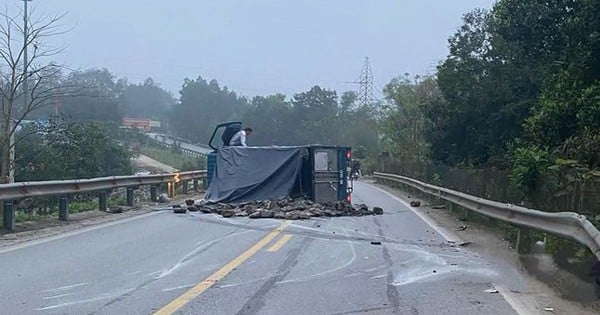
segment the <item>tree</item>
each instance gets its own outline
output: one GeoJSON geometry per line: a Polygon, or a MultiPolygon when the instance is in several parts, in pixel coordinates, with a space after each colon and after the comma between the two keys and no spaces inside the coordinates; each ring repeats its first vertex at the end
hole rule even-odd
{"type": "Polygon", "coordinates": [[[59,53],[61,49],[48,44],[51,38],[62,34],[66,31],[59,22],[63,16],[35,17],[25,11],[23,15],[11,15],[8,10],[0,14],[2,21],[0,25],[0,104],[2,108],[0,119],[0,149],[1,155],[0,183],[13,182],[15,169],[14,156],[15,147],[26,135],[15,137],[18,125],[33,112],[45,106],[49,105],[54,97],[74,93],[61,79],[61,73],[62,67],[53,63],[46,63],[47,59],[59,53]],[[20,24],[24,19],[26,27],[20,24]]]}
{"type": "MultiPolygon", "coordinates": [[[[340,98],[337,117],[339,134],[338,139],[339,144],[351,146],[355,152],[362,152],[362,158],[366,158],[367,154],[374,154],[378,151],[379,145],[379,130],[376,107],[374,105],[358,106],[358,95],[352,91],[345,91],[340,98]]],[[[361,153],[353,155],[359,159],[361,153]]]]}
{"type": "Polygon", "coordinates": [[[17,149],[21,167],[16,171],[16,178],[23,181],[36,180],[47,180],[89,178],[118,175],[128,175],[132,173],[130,161],[131,153],[127,147],[118,143],[107,125],[94,122],[74,122],[63,117],[52,117],[47,125],[42,128],[33,128],[38,131],[24,141],[17,149]]]}
{"type": "Polygon", "coordinates": [[[176,102],[170,93],[161,88],[159,84],[155,83],[152,78],[146,78],[142,84],[131,84],[127,85],[118,98],[119,106],[126,117],[162,120],[166,118],[169,110],[176,102]]]}
{"type": "Polygon", "coordinates": [[[253,98],[251,103],[244,115],[244,123],[249,126],[255,126],[250,142],[254,145],[287,145],[297,143],[296,135],[296,131],[290,128],[293,120],[292,113],[292,108],[289,102],[286,102],[285,95],[281,94],[265,96],[257,96],[253,98]]]}
{"type": "Polygon", "coordinates": [[[499,22],[494,14],[484,10],[476,10],[465,14],[463,26],[449,39],[450,52],[446,60],[438,66],[437,82],[446,102],[439,108],[429,107],[426,112],[427,116],[435,125],[428,134],[428,138],[432,145],[432,157],[436,160],[452,165],[464,164],[477,165],[492,164],[502,160],[509,143],[523,134],[522,125],[539,93],[538,82],[528,68],[523,67],[522,59],[518,58],[511,49],[512,45],[499,35],[497,31],[499,22]]]}
{"type": "Polygon", "coordinates": [[[294,124],[289,127],[298,135],[297,140],[297,144],[312,144],[316,143],[323,144],[338,144],[340,131],[343,126],[336,124],[338,103],[337,102],[337,95],[335,91],[323,89],[318,86],[314,86],[309,91],[301,93],[295,94],[291,102],[293,107],[294,124]]]}
{"type": "Polygon", "coordinates": [[[180,103],[173,106],[171,110],[171,129],[179,136],[196,142],[205,143],[207,142],[215,126],[219,123],[229,121],[233,119],[239,119],[247,107],[247,100],[225,87],[220,87],[216,80],[212,80],[207,83],[203,78],[199,77],[194,80],[185,78],[180,94],[180,103]]]}
{"type": "Polygon", "coordinates": [[[119,103],[119,98],[126,89],[127,83],[125,79],[117,79],[111,72],[106,69],[89,69],[71,72],[66,79],[68,85],[78,87],[81,93],[77,95],[69,95],[56,99],[60,104],[60,112],[71,116],[74,120],[81,121],[97,121],[110,122],[120,124],[123,117],[123,111],[119,103]]]}
{"type": "Polygon", "coordinates": [[[429,157],[429,145],[426,139],[426,132],[430,124],[425,115],[425,109],[430,108],[439,108],[445,103],[434,78],[430,77],[423,79],[416,77],[413,81],[407,74],[403,77],[395,78],[385,86],[384,92],[387,103],[385,109],[386,116],[382,124],[382,130],[384,145],[388,152],[393,153],[394,159],[401,161],[400,171],[411,176],[417,176],[422,175],[424,168],[428,163],[429,157]]]}

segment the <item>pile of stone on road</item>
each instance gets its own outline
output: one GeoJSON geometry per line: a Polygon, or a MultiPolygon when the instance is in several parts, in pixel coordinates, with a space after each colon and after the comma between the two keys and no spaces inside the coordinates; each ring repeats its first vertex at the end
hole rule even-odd
{"type": "Polygon", "coordinates": [[[328,217],[345,216],[354,216],[379,215],[383,214],[383,209],[376,207],[370,209],[364,204],[352,206],[343,202],[334,202],[322,204],[316,203],[308,199],[296,199],[287,198],[263,201],[245,202],[236,204],[226,203],[212,203],[203,201],[192,204],[188,201],[186,202],[188,211],[200,211],[204,213],[215,213],[227,217],[247,217],[255,219],[258,218],[271,218],[293,220],[324,216],[328,217]]]}

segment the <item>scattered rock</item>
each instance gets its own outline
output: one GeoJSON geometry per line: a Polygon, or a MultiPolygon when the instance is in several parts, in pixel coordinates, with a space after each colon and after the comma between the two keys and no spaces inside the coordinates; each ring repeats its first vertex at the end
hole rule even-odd
{"type": "Polygon", "coordinates": [[[285,219],[286,215],[285,213],[281,212],[275,212],[273,216],[273,218],[278,219],[285,219]]]}
{"type": "Polygon", "coordinates": [[[308,214],[311,212],[307,211],[303,211],[298,214],[298,219],[307,220],[305,219],[310,219],[311,215],[308,214]]]}
{"type": "Polygon", "coordinates": [[[294,211],[290,211],[290,212],[285,213],[285,219],[288,220],[295,220],[299,219],[299,215],[298,212],[294,211]]]}
{"type": "Polygon", "coordinates": [[[434,209],[444,209],[447,207],[443,204],[441,205],[432,205],[431,208],[434,209]]]}
{"type": "Polygon", "coordinates": [[[182,207],[181,205],[173,205],[172,208],[174,213],[180,214],[188,212],[187,211],[187,209],[182,207]]]}
{"type": "Polygon", "coordinates": [[[226,209],[222,211],[221,210],[221,215],[224,217],[233,217],[235,215],[235,211],[231,209],[226,209]]]}
{"type": "Polygon", "coordinates": [[[121,206],[118,207],[114,209],[112,209],[111,213],[123,213],[124,211],[123,207],[119,207],[121,206]]]}
{"type": "Polygon", "coordinates": [[[170,202],[170,199],[167,194],[163,193],[158,196],[158,202],[161,203],[166,203],[170,202]]]}
{"type": "Polygon", "coordinates": [[[458,245],[462,247],[471,245],[472,243],[471,241],[467,241],[465,242],[459,243],[458,245]]]}
{"type": "Polygon", "coordinates": [[[212,209],[207,207],[202,207],[198,208],[199,210],[200,211],[203,213],[212,213],[212,209]]]}
{"type": "Polygon", "coordinates": [[[488,289],[483,292],[494,294],[494,293],[498,293],[498,290],[494,289],[488,289]]]}
{"type": "Polygon", "coordinates": [[[260,218],[273,218],[274,216],[274,212],[270,210],[261,210],[256,212],[260,212],[260,218]]]}
{"type": "Polygon", "coordinates": [[[298,199],[284,198],[282,199],[277,199],[258,201],[251,201],[235,204],[211,202],[202,200],[198,201],[186,200],[186,204],[189,211],[200,211],[203,213],[213,213],[221,215],[225,217],[243,217],[247,216],[252,219],[261,218],[271,218],[293,220],[305,220],[314,217],[328,216],[326,217],[347,216],[382,215],[384,210],[380,207],[374,207],[371,211],[366,204],[353,205],[339,201],[320,204],[316,203],[309,199],[298,199]]]}
{"type": "Polygon", "coordinates": [[[194,206],[192,204],[191,206],[187,206],[187,210],[191,212],[195,212],[199,210],[194,206]]]}
{"type": "Polygon", "coordinates": [[[258,211],[254,211],[256,212],[251,213],[248,217],[252,219],[261,218],[261,213],[258,211]]]}
{"type": "Polygon", "coordinates": [[[370,244],[373,245],[381,245],[383,244],[379,241],[371,241],[370,244]]]}
{"type": "Polygon", "coordinates": [[[417,200],[414,200],[410,202],[410,206],[413,207],[420,207],[421,203],[421,202],[417,200]]]}
{"type": "Polygon", "coordinates": [[[461,225],[463,226],[461,226],[456,230],[460,231],[463,231],[467,229],[467,226],[461,225]]]}
{"type": "Polygon", "coordinates": [[[194,200],[188,199],[186,201],[185,199],[185,204],[188,206],[193,206],[195,202],[194,200]]]}

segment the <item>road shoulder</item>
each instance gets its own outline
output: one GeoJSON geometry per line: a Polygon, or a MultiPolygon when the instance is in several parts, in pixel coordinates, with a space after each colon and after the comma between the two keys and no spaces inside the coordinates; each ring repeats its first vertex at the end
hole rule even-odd
{"type": "MultiPolygon", "coordinates": [[[[516,290],[510,287],[510,284],[497,284],[496,287],[515,308],[525,309],[524,315],[531,313],[530,309],[532,302],[538,305],[533,309],[541,314],[598,314],[600,307],[599,302],[584,304],[568,300],[560,296],[560,294],[544,283],[526,271],[517,254],[507,241],[503,240],[500,234],[474,223],[460,221],[447,211],[440,209],[432,209],[428,202],[421,200],[421,206],[417,208],[411,207],[418,215],[427,217],[430,224],[436,225],[459,242],[465,242],[469,244],[467,249],[501,265],[507,274],[516,274],[526,281],[526,290],[516,290]]],[[[408,203],[416,198],[401,190],[380,184],[372,183],[377,187],[392,194],[408,203]]]]}

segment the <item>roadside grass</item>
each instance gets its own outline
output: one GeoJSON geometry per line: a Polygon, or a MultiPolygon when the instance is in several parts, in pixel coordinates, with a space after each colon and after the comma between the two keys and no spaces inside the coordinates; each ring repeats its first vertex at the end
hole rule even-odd
{"type": "MultiPolygon", "coordinates": [[[[58,205],[54,205],[34,210],[30,208],[18,207],[15,213],[15,221],[18,223],[30,221],[37,221],[58,216],[58,205]]],[[[68,208],[69,214],[74,214],[89,211],[98,210],[99,203],[98,198],[92,198],[92,199],[80,201],[70,201],[68,204],[68,208]]],[[[120,195],[115,195],[108,198],[107,203],[109,207],[121,205],[126,205],[126,198],[119,194],[120,195]]]]}

